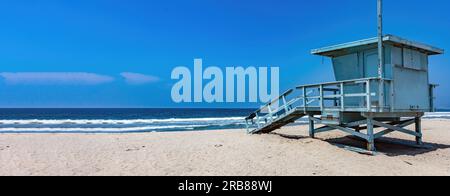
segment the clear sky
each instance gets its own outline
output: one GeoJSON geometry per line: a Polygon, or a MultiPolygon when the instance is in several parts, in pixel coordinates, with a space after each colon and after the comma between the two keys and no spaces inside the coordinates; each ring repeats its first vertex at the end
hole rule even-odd
{"type": "MultiPolygon", "coordinates": [[[[304,84],[334,81],[330,60],[311,55],[309,49],[376,36],[376,0],[320,0],[312,1],[290,0],[94,0],[0,0],[0,107],[253,107],[258,104],[176,104],[171,101],[170,92],[174,82],[170,78],[171,71],[177,66],[193,66],[193,58],[202,58],[205,66],[280,66],[281,90],[304,84]]],[[[450,0],[396,0],[385,2],[385,32],[450,50],[450,0]]],[[[439,84],[437,106],[441,108],[450,108],[450,51],[446,55],[431,57],[431,82],[439,84]]]]}

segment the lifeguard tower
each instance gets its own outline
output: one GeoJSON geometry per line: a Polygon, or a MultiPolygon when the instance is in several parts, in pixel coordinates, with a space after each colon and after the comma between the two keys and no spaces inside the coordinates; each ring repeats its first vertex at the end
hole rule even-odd
{"type": "MultiPolygon", "coordinates": [[[[256,111],[246,118],[248,132],[252,134],[269,133],[284,126],[293,123],[306,115],[309,119],[309,135],[314,138],[319,133],[336,130],[342,131],[367,141],[367,150],[375,152],[375,140],[395,131],[401,132],[415,137],[417,145],[422,145],[421,119],[425,112],[431,112],[435,111],[433,90],[437,86],[429,83],[429,56],[443,54],[444,50],[424,44],[407,40],[393,35],[382,35],[380,22],[379,33],[378,37],[321,48],[312,50],[312,54],[331,58],[335,76],[336,82],[299,86],[284,93],[279,97],[256,111]],[[415,131],[404,128],[415,123],[415,131]],[[374,128],[385,128],[378,132],[374,132],[374,128]],[[323,126],[316,128],[314,124],[322,124],[323,126]],[[282,106],[275,108],[276,105],[282,106]]],[[[381,21],[381,10],[378,15],[381,21]]]]}

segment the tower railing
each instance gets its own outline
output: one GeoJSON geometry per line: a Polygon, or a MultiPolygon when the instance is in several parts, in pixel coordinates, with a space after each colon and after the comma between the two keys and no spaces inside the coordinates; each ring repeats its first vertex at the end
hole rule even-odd
{"type": "Polygon", "coordinates": [[[307,112],[309,108],[317,108],[321,111],[357,112],[382,112],[391,109],[393,98],[392,99],[393,92],[384,93],[392,96],[385,96],[383,101],[384,105],[380,105],[380,101],[378,99],[379,91],[378,86],[380,82],[384,82],[384,85],[390,87],[386,89],[392,89],[392,80],[384,78],[364,78],[362,79],[349,80],[299,86],[296,89],[301,92],[309,92],[309,94],[301,94],[299,98],[303,99],[303,107],[307,112]]]}

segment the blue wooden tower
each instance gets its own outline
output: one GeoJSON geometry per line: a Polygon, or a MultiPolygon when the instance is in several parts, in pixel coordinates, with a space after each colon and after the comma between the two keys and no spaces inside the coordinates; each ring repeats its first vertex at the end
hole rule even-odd
{"type": "Polygon", "coordinates": [[[367,150],[375,152],[375,140],[395,131],[414,136],[418,145],[422,145],[421,119],[425,112],[431,112],[435,111],[433,90],[437,85],[429,83],[429,56],[443,54],[444,50],[425,44],[408,40],[392,35],[382,35],[381,0],[379,0],[378,7],[379,24],[378,31],[378,37],[351,42],[312,50],[312,54],[331,58],[333,66],[336,82],[299,86],[284,93],[279,97],[256,111],[246,118],[249,133],[268,133],[294,122],[300,118],[308,116],[310,124],[310,136],[314,137],[319,133],[336,130],[342,131],[367,141],[367,150]],[[409,130],[404,127],[415,124],[415,130],[409,130]],[[324,126],[316,128],[315,124],[321,124],[324,126]],[[384,128],[379,131],[375,128],[384,128]],[[279,104],[282,107],[274,107],[279,104]]]}

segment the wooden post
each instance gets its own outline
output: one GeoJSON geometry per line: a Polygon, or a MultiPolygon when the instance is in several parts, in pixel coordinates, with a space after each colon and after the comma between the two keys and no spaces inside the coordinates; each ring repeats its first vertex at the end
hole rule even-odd
{"type": "Polygon", "coordinates": [[[315,138],[315,130],[313,116],[310,115],[309,118],[309,134],[311,138],[315,138]]]}
{"type": "Polygon", "coordinates": [[[343,112],[345,109],[345,104],[344,89],[344,83],[341,83],[340,86],[340,91],[341,95],[340,93],[341,98],[340,96],[341,102],[340,100],[341,104],[341,111],[343,112]]]}
{"type": "Polygon", "coordinates": [[[370,80],[371,79],[367,80],[366,85],[366,93],[367,95],[366,100],[367,104],[366,102],[367,111],[370,112],[371,112],[372,108],[372,102],[371,95],[372,97],[371,90],[371,85],[370,80]]]}
{"type": "Polygon", "coordinates": [[[394,82],[392,79],[390,82],[390,111],[393,112],[395,111],[395,89],[394,82]]]}
{"type": "Polygon", "coordinates": [[[370,151],[376,151],[374,137],[374,127],[373,123],[372,118],[367,118],[367,133],[368,137],[367,150],[370,151]]]}
{"type": "Polygon", "coordinates": [[[334,96],[335,94],[334,101],[334,107],[338,107],[338,101],[336,96],[338,92],[336,91],[334,91],[334,96]]]}
{"type": "Polygon", "coordinates": [[[268,110],[270,117],[271,122],[273,122],[274,118],[273,116],[273,112],[270,103],[268,106],[268,110]]]}
{"type": "Polygon", "coordinates": [[[323,113],[324,107],[324,98],[323,85],[320,85],[319,92],[320,90],[319,94],[320,92],[320,108],[323,113]]]}
{"type": "Polygon", "coordinates": [[[306,112],[306,108],[308,104],[307,103],[308,99],[307,101],[306,95],[307,97],[306,93],[306,89],[304,86],[302,89],[303,98],[304,108],[303,107],[305,114],[306,112]]]}
{"type": "Polygon", "coordinates": [[[416,132],[420,134],[421,136],[416,136],[416,141],[417,145],[423,145],[422,137],[422,130],[421,121],[421,117],[416,117],[415,120],[415,128],[416,132]]]}
{"type": "Polygon", "coordinates": [[[283,96],[282,99],[286,114],[287,113],[291,110],[290,109],[289,107],[291,107],[287,105],[287,101],[285,96],[283,96]]]}
{"type": "Polygon", "coordinates": [[[261,127],[260,122],[260,118],[257,112],[256,114],[256,118],[257,120],[256,121],[258,129],[262,128],[261,127]]]}

